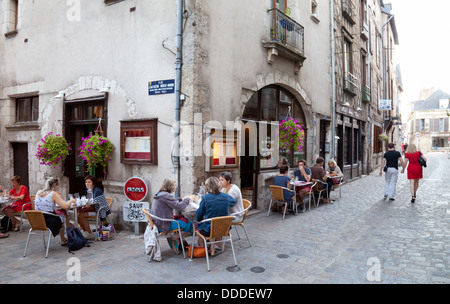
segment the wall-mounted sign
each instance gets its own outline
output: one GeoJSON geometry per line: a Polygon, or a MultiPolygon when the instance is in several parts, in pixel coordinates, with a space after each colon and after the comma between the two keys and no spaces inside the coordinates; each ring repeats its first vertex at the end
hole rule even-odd
{"type": "Polygon", "coordinates": [[[148,86],[149,96],[156,95],[171,94],[175,92],[175,81],[176,80],[173,79],[169,80],[165,80],[155,81],[149,82],[148,86]]]}
{"type": "Polygon", "coordinates": [[[148,189],[146,184],[145,181],[138,177],[133,177],[129,179],[125,182],[124,189],[124,193],[126,197],[130,200],[135,202],[139,202],[141,201],[146,197],[148,189]]]}
{"type": "Polygon", "coordinates": [[[149,203],[147,202],[126,202],[124,203],[123,204],[123,220],[125,221],[138,222],[146,222],[147,220],[142,208],[144,208],[148,209],[149,207],[149,203]]]}
{"type": "Polygon", "coordinates": [[[380,99],[379,102],[379,110],[381,111],[388,110],[392,110],[392,100],[384,99],[380,99]]]}

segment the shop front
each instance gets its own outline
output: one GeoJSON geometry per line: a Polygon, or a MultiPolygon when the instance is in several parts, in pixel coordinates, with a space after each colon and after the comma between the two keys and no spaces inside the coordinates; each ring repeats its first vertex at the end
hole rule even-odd
{"type": "Polygon", "coordinates": [[[241,189],[243,197],[255,203],[254,207],[260,209],[265,208],[264,204],[266,192],[268,185],[272,183],[273,176],[278,173],[278,170],[281,160],[286,160],[290,167],[295,167],[299,160],[307,158],[306,144],[307,134],[308,131],[304,113],[301,105],[295,96],[286,89],[279,86],[272,85],[263,88],[254,94],[247,103],[242,116],[243,125],[242,134],[243,147],[246,149],[241,151],[240,162],[240,169],[241,189]],[[279,148],[278,141],[278,134],[279,122],[288,118],[293,118],[298,121],[304,130],[305,145],[301,151],[295,151],[293,147],[289,150],[283,150],[279,148]]]}

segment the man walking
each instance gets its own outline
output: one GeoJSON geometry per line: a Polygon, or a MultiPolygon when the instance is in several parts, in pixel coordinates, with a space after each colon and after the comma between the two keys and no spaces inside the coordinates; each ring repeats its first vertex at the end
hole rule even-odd
{"type": "Polygon", "coordinates": [[[395,143],[388,143],[388,151],[384,154],[381,166],[379,175],[382,176],[382,171],[386,166],[385,175],[384,200],[385,200],[389,197],[391,201],[395,200],[396,188],[398,177],[399,172],[398,165],[399,159],[404,170],[405,166],[405,163],[401,155],[401,153],[395,150],[395,143]]]}

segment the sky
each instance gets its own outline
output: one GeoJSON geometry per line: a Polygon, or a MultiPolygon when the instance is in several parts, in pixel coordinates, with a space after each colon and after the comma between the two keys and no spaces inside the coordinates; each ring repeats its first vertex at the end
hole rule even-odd
{"type": "Polygon", "coordinates": [[[395,46],[395,61],[400,64],[403,86],[403,91],[400,100],[407,102],[418,100],[419,91],[423,88],[429,88],[440,89],[450,94],[450,0],[429,0],[425,1],[413,0],[384,0],[384,3],[392,3],[392,12],[390,13],[394,14],[400,44],[395,46]]]}

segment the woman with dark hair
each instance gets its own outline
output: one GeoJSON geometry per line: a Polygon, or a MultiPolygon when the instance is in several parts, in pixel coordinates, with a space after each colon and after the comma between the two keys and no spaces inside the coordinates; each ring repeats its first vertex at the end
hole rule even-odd
{"type": "MultiPolygon", "coordinates": [[[[284,187],[290,189],[290,179],[287,175],[289,172],[289,167],[284,165],[280,167],[278,175],[274,177],[273,184],[273,185],[278,186],[284,187]]],[[[290,203],[294,195],[294,193],[283,189],[283,193],[285,201],[288,203],[290,203]]],[[[277,207],[274,203],[271,209],[273,209],[270,211],[276,211],[277,207]]],[[[284,210],[284,205],[281,211],[283,214],[284,210]]],[[[287,210],[286,209],[286,214],[288,214],[287,210]]]]}
{"type": "Polygon", "coordinates": [[[95,176],[87,175],[84,180],[85,180],[85,184],[88,191],[92,191],[94,204],[89,206],[78,209],[78,222],[83,231],[84,229],[83,235],[87,238],[94,238],[95,236],[92,232],[88,221],[88,217],[96,216],[98,211],[100,210],[99,216],[101,221],[105,224],[107,215],[111,213],[108,206],[106,199],[102,190],[103,186],[100,184],[95,176]]]}
{"type": "Polygon", "coordinates": [[[234,184],[232,184],[232,174],[229,172],[222,172],[219,176],[219,180],[222,188],[221,192],[226,193],[230,195],[236,200],[236,204],[232,207],[230,209],[230,214],[237,213],[233,222],[241,222],[243,218],[243,213],[244,209],[242,201],[242,195],[240,190],[238,186],[234,184]]]}

